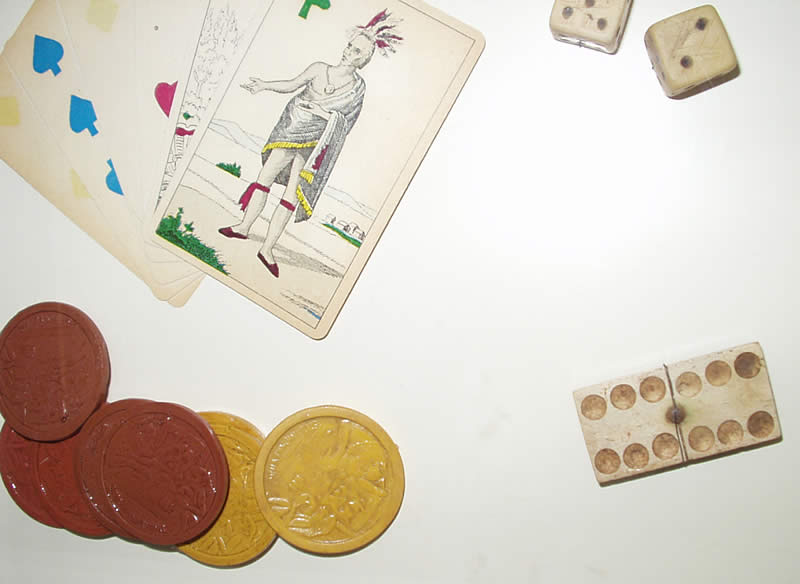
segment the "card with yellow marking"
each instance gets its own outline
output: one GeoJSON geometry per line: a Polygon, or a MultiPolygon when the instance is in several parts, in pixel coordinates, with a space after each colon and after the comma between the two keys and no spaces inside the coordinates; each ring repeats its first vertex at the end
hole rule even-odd
{"type": "MultiPolygon", "coordinates": [[[[146,2],[134,0],[114,0],[115,8],[111,10],[85,0],[58,0],[59,9],[69,34],[65,51],[74,55],[80,72],[83,90],[91,99],[114,162],[114,166],[123,191],[127,211],[137,229],[136,238],[129,239],[129,245],[139,244],[143,261],[151,276],[151,286],[159,298],[171,298],[192,282],[184,278],[198,276],[197,271],[143,238],[144,212],[137,143],[155,150],[153,138],[144,132],[146,119],[137,119],[137,80],[143,76],[137,65],[148,53],[136,43],[138,13],[153,13],[152,7],[146,2]]],[[[166,36],[172,33],[166,23],[180,22],[187,36],[176,40],[190,43],[197,37],[204,12],[203,4],[195,0],[176,0],[155,13],[159,15],[166,36]]],[[[150,110],[150,117],[164,116],[154,108],[150,110]]],[[[161,54],[162,61],[179,61],[175,58],[166,60],[161,54]]]]}
{"type": "MultiPolygon", "coordinates": [[[[142,242],[135,218],[130,214],[126,199],[126,183],[122,182],[116,170],[114,152],[105,130],[105,117],[99,117],[93,101],[93,95],[85,90],[77,58],[71,47],[68,33],[57,0],[37,0],[28,12],[17,30],[5,45],[3,56],[13,76],[48,129],[49,134],[86,186],[103,218],[102,223],[111,223],[120,240],[125,242],[127,255],[136,266],[136,273],[152,288],[153,281],[142,252],[142,242]]],[[[32,159],[31,164],[43,161],[41,157],[32,159]]],[[[43,162],[39,172],[48,172],[43,162]]],[[[90,232],[103,226],[90,226],[90,232]]]]}
{"type": "Polygon", "coordinates": [[[329,331],[371,253],[483,49],[484,41],[477,31],[416,0],[361,0],[348,2],[317,3],[267,2],[266,16],[213,110],[192,132],[191,156],[184,152],[181,165],[162,198],[152,226],[155,242],[272,312],[313,339],[323,338],[329,331]]]}
{"type": "MultiPolygon", "coordinates": [[[[178,307],[185,303],[201,279],[198,271],[144,238],[151,213],[134,203],[141,200],[136,155],[139,139],[148,142],[140,148],[156,150],[152,135],[145,135],[135,117],[137,97],[133,95],[135,63],[145,52],[136,50],[132,44],[136,11],[147,8],[145,3],[128,0],[102,1],[86,0],[36,0],[3,51],[3,64],[20,96],[0,95],[0,128],[4,129],[1,147],[4,161],[39,190],[150,287],[156,296],[178,307]],[[54,144],[69,172],[57,173],[41,148],[33,148],[22,158],[13,128],[24,127],[22,144],[29,144],[33,125],[38,125],[37,141],[51,149],[54,144]],[[62,187],[71,189],[71,199],[91,201],[91,205],[69,205],[51,179],[65,177],[62,187]]],[[[192,47],[205,16],[204,4],[181,1],[181,11],[161,9],[156,22],[164,31],[163,37],[176,43],[185,54],[192,47]],[[188,7],[194,8],[190,17],[185,13],[188,7]]],[[[168,43],[160,45],[162,56],[175,54],[168,43]]],[[[157,95],[149,99],[156,105],[157,95]]]]}
{"type": "Polygon", "coordinates": [[[4,58],[0,57],[0,157],[16,170],[27,181],[63,213],[132,271],[136,274],[138,267],[96,203],[78,172],[74,169],[28,98],[24,90],[15,79],[4,58]],[[41,169],[41,161],[46,161],[47,171],[41,169]]]}

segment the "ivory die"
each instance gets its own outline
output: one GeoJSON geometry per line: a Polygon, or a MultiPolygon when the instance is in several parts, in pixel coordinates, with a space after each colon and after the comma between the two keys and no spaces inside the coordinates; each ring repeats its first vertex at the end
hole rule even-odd
{"type": "Polygon", "coordinates": [[[555,0],[550,19],[550,29],[556,40],[587,47],[612,54],[617,51],[628,16],[632,0],[555,0]]]}
{"type": "Polygon", "coordinates": [[[704,5],[675,15],[652,25],[645,34],[645,45],[652,64],[661,85],[668,97],[676,97],[697,89],[701,90],[704,83],[711,87],[737,71],[738,63],[731,43],[725,28],[715,8],[710,5],[704,5]]]}

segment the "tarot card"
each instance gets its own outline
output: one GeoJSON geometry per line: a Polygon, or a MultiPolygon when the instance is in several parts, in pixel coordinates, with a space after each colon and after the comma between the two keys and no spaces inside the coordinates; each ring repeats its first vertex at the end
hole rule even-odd
{"type": "Polygon", "coordinates": [[[303,2],[273,2],[216,110],[199,128],[200,139],[183,175],[168,187],[154,221],[154,240],[317,340],[325,337],[409,183],[484,47],[480,33],[424,4],[406,0],[365,0],[333,3],[325,10],[313,3],[306,16],[303,2]],[[379,151],[380,165],[371,164],[379,151]]]}
{"type": "Polygon", "coordinates": [[[141,253],[141,246],[131,245],[130,241],[136,241],[137,227],[127,207],[124,187],[117,174],[112,154],[105,137],[103,121],[98,118],[91,96],[82,91],[76,62],[56,0],[36,0],[14,35],[7,43],[3,54],[14,77],[22,87],[44,123],[49,129],[56,144],[66,156],[70,165],[81,179],[86,192],[90,193],[103,218],[104,226],[88,226],[89,232],[111,226],[118,240],[124,242],[130,261],[125,265],[135,265],[137,274],[149,285],[151,280],[141,253]]]}
{"type": "MultiPolygon", "coordinates": [[[[197,270],[178,260],[144,238],[145,217],[138,159],[139,146],[148,136],[142,135],[141,122],[135,117],[138,112],[137,79],[137,61],[146,54],[137,50],[137,15],[152,7],[133,0],[96,1],[92,0],[58,0],[71,42],[71,47],[80,66],[82,88],[92,96],[96,113],[103,122],[107,142],[112,151],[118,178],[126,186],[125,200],[139,230],[139,237],[128,242],[130,246],[141,246],[141,254],[151,277],[150,284],[156,296],[163,299],[170,298],[197,279],[197,270]]],[[[202,11],[191,10],[187,0],[182,0],[161,8],[163,18],[171,17],[188,28],[202,11]],[[184,9],[189,16],[176,15],[172,9],[176,7],[184,9]]],[[[189,34],[196,38],[198,30],[191,30],[189,34]]],[[[188,52],[180,45],[178,51],[188,52]]]]}

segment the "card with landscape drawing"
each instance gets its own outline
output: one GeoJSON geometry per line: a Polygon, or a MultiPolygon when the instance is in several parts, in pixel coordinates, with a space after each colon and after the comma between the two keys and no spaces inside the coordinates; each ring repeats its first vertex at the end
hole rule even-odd
{"type": "Polygon", "coordinates": [[[366,0],[327,3],[274,1],[268,2],[265,16],[224,89],[200,124],[192,127],[192,151],[184,154],[183,167],[163,192],[153,222],[153,240],[286,321],[315,340],[326,336],[398,203],[483,50],[484,41],[479,32],[416,0],[366,0]]]}

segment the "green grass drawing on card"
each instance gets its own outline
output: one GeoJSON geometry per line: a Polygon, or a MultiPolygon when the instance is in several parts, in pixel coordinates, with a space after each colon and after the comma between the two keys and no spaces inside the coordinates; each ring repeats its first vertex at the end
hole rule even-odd
{"type": "Polygon", "coordinates": [[[205,244],[193,234],[194,228],[192,223],[182,224],[183,207],[180,207],[176,216],[168,215],[162,219],[156,231],[159,236],[190,253],[208,265],[224,274],[229,275],[225,269],[225,265],[221,263],[217,255],[217,251],[205,244]]]}
{"type": "Polygon", "coordinates": [[[362,242],[359,240],[349,235],[340,229],[328,223],[323,223],[323,226],[333,231],[342,238],[350,243],[355,246],[360,248],[362,242]]]}
{"type": "Polygon", "coordinates": [[[219,168],[239,178],[241,177],[241,166],[235,163],[230,164],[221,162],[216,165],[219,168]]]}

